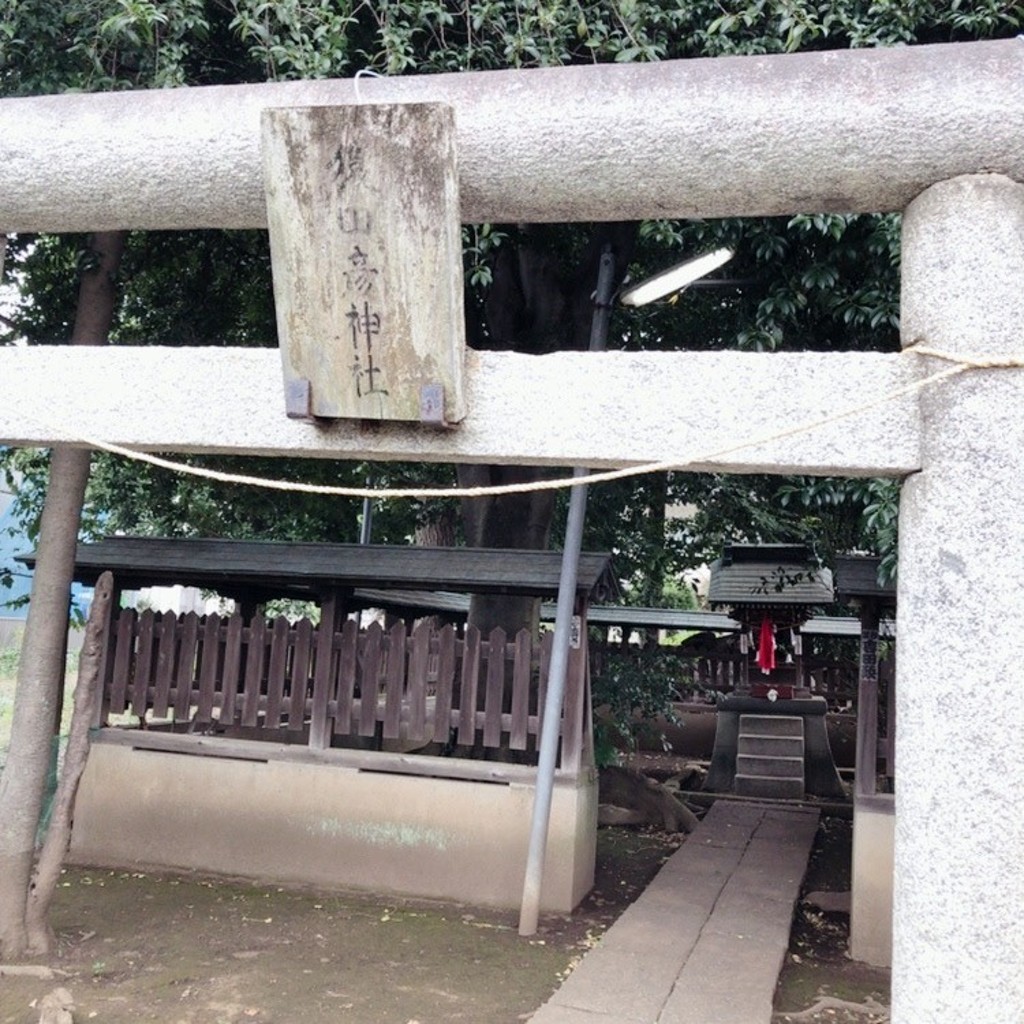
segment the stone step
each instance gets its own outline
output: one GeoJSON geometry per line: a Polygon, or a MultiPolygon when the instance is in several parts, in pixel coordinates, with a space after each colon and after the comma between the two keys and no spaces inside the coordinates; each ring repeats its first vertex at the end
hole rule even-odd
{"type": "Polygon", "coordinates": [[[739,754],[737,758],[737,773],[747,776],[785,778],[799,779],[803,785],[804,777],[804,760],[802,756],[766,756],[743,754],[739,754]]]}
{"type": "Polygon", "coordinates": [[[803,737],[748,734],[741,733],[738,738],[738,755],[777,757],[791,757],[803,759],[804,755],[804,741],[803,737]]]}
{"type": "Polygon", "coordinates": [[[749,797],[771,799],[802,799],[804,795],[804,778],[773,778],[745,775],[737,773],[735,777],[734,790],[737,795],[749,797]]]}
{"type": "Polygon", "coordinates": [[[739,732],[763,735],[792,736],[802,737],[804,733],[804,719],[800,716],[741,714],[739,725],[739,732]]]}

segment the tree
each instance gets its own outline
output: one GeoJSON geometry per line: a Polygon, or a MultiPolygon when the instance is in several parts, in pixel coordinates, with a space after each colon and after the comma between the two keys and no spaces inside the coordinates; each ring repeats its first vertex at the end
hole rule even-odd
{"type": "MultiPolygon", "coordinates": [[[[59,19],[39,0],[3,6],[0,86],[7,93],[89,88],[350,75],[360,67],[391,74],[784,52],[798,49],[921,43],[1014,34],[1019,20],[1016,5],[993,0],[974,5],[821,3],[745,0],[678,5],[649,0],[611,5],[580,1],[523,5],[512,0],[464,3],[291,0],[271,5],[258,0],[180,0],[160,5],[119,0],[103,18],[85,0],[65,6],[59,19]]],[[[690,289],[679,301],[615,319],[611,343],[629,347],[788,349],[897,348],[899,218],[834,214],[724,221],[655,221],[641,225],[630,272],[637,277],[696,250],[731,243],[738,253],[726,272],[732,286],[690,289]]],[[[265,238],[257,233],[194,232],[133,235],[126,258],[125,301],[113,334],[124,342],[274,344],[265,238]]],[[[656,580],[712,553],[723,535],[769,540],[806,534],[822,517],[790,490],[786,506],[768,478],[733,482],[679,473],[595,491],[586,544],[615,547],[624,575],[647,600],[658,601],[658,586],[645,578],[644,565],[657,558],[656,580]],[[737,518],[732,526],[706,514],[682,526],[663,509],[707,502],[737,518]],[[609,520],[640,531],[640,539],[608,538],[609,520]],[[631,513],[623,502],[648,510],[644,518],[631,513]]],[[[466,227],[468,306],[472,343],[537,350],[552,342],[548,326],[508,312],[561,287],[587,300],[586,233],[565,225],[524,227],[481,225],[466,227]]],[[[274,519],[263,496],[170,479],[105,457],[97,462],[95,493],[119,528],[353,539],[358,506],[336,502],[332,513],[316,512],[314,502],[287,503],[274,519]],[[128,496],[143,511],[134,517],[125,505],[128,496]]],[[[346,465],[278,460],[265,471],[356,483],[371,476],[380,484],[437,473],[411,467],[346,465]]],[[[547,532],[541,508],[502,514],[503,503],[479,502],[467,521],[466,537],[496,536],[479,520],[532,523],[525,536],[542,542],[547,532]]],[[[431,508],[380,509],[378,537],[408,538],[431,508]]],[[[38,299],[53,284],[39,248],[27,255],[20,239],[14,256],[38,299]]],[[[587,318],[572,299],[564,304],[576,327],[556,319],[566,341],[587,318]]],[[[41,300],[29,336],[50,339],[60,332],[44,330],[41,300]]],[[[680,396],[680,415],[700,415],[697,396],[680,396]]],[[[864,512],[855,494],[837,483],[833,491],[864,512]]],[[[523,470],[490,470],[493,479],[523,470]]]]}
{"type": "MultiPolygon", "coordinates": [[[[0,817],[6,824],[0,836],[0,955],[17,956],[28,950],[41,953],[49,948],[49,931],[39,913],[29,914],[30,906],[48,904],[49,892],[34,902],[30,881],[54,730],[60,716],[69,598],[80,519],[89,473],[90,452],[64,445],[55,447],[49,459],[48,482],[39,524],[39,548],[19,666],[10,748],[0,785],[0,817]]],[[[167,59],[160,42],[167,44],[168,13],[148,5],[124,6],[122,13],[99,23],[91,34],[95,11],[89,3],[71,5],[59,18],[35,3],[6,4],[3,32],[14,55],[27,40],[38,43],[38,33],[57,33],[56,46],[37,64],[6,60],[0,66],[0,83],[7,92],[24,92],[57,78],[66,87],[94,86],[96,73],[111,70],[102,84],[117,86],[116,67],[129,59],[136,73],[146,69],[156,84],[177,84],[167,70],[188,51],[182,40],[191,31],[203,32],[203,25],[194,18],[196,4],[170,5],[181,19],[180,34],[167,59]]],[[[93,344],[106,342],[115,309],[115,279],[125,244],[126,232],[108,232],[91,235],[82,254],[78,299],[70,343],[93,344]]],[[[56,883],[52,871],[47,885],[56,883]]]]}
{"type": "MultiPolygon", "coordinates": [[[[493,263],[481,313],[470,321],[469,344],[477,349],[506,349],[537,354],[563,349],[586,349],[589,345],[593,314],[592,294],[596,288],[600,255],[606,248],[614,256],[616,281],[624,279],[634,246],[636,226],[632,224],[595,225],[578,255],[569,243],[579,240],[579,232],[568,232],[561,226],[520,230],[513,247],[510,230],[493,263]]],[[[465,537],[470,546],[505,548],[546,549],[549,545],[556,496],[552,490],[463,500],[462,514],[465,537]]],[[[510,635],[525,627],[536,633],[540,606],[536,599],[501,595],[473,595],[468,620],[486,633],[500,624],[510,635]]],[[[531,482],[545,475],[540,469],[521,466],[467,465],[459,467],[459,483],[466,488],[531,482]]]]}
{"type": "MultiPolygon", "coordinates": [[[[87,88],[351,75],[359,67],[394,74],[793,51],[797,49],[920,43],[1012,35],[1019,25],[1016,5],[993,0],[969,6],[933,3],[864,6],[859,0],[795,5],[781,0],[673,5],[651,0],[612,5],[589,2],[519,4],[509,0],[459,4],[290,0],[270,6],[258,0],[179,0],[158,6],[121,0],[100,19],[85,1],[66,5],[60,19],[39,0],[3,6],[0,87],[8,93],[87,88]]],[[[651,307],[613,320],[612,347],[897,350],[899,216],[819,215],[715,221],[654,221],[641,224],[629,271],[636,278],[694,251],[730,243],[738,252],[718,287],[693,287],[677,303],[651,307]]],[[[618,566],[637,598],[658,602],[659,581],[713,555],[727,536],[754,541],[805,538],[840,514],[858,527],[843,534],[858,548],[877,549],[865,492],[836,481],[828,485],[843,501],[820,505],[821,486],[804,500],[789,483],[766,477],[735,480],[679,473],[594,489],[585,545],[615,549],[618,566]],[[696,504],[697,518],[681,523],[663,510],[696,504]]],[[[134,233],[125,256],[124,299],[112,335],[122,342],[275,344],[265,235],[251,232],[134,233]]],[[[565,343],[577,344],[592,273],[583,273],[588,235],[577,227],[477,225],[466,227],[467,309],[472,343],[540,350],[553,342],[550,326],[522,315],[538,297],[562,290],[574,326],[555,316],[565,343]]],[[[355,540],[358,503],[276,499],[186,480],[103,456],[96,463],[92,493],[111,526],[126,530],[355,540]]],[[[18,238],[12,256],[37,303],[18,320],[31,339],[50,340],[65,333],[52,317],[57,255],[69,260],[75,243],[59,242],[29,250],[18,238]]],[[[256,466],[256,471],[340,483],[451,480],[440,468],[276,460],[256,466]]],[[[524,523],[525,544],[560,534],[562,516],[547,520],[548,498],[531,510],[481,500],[468,515],[465,537],[497,537],[479,521],[524,523]]],[[[384,505],[375,520],[376,538],[406,540],[434,513],[429,505],[384,505]]],[[[463,469],[464,477],[522,476],[523,469],[463,469]]],[[[680,415],[701,415],[698,396],[680,395],[680,415]]],[[[26,479],[26,519],[39,515],[31,479],[26,479]]],[[[196,463],[237,468],[241,460],[192,457],[196,463]]]]}
{"type": "MultiPolygon", "coordinates": [[[[49,479],[39,532],[39,549],[19,665],[10,748],[0,784],[0,817],[6,824],[0,836],[0,953],[16,956],[29,947],[41,952],[48,947],[47,936],[27,933],[26,917],[36,835],[42,808],[55,724],[59,721],[69,602],[81,510],[89,473],[90,451],[64,445],[55,447],[50,458],[49,479]]],[[[89,252],[96,257],[84,268],[71,344],[98,344],[105,340],[114,308],[114,280],[124,241],[124,233],[113,232],[92,236],[89,252]]]]}

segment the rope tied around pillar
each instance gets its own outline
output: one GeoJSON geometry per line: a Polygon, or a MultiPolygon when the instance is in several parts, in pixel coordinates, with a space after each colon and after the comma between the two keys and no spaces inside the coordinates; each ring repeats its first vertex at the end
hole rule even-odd
{"type": "Polygon", "coordinates": [[[974,369],[1011,369],[1024,368],[1024,356],[987,356],[953,353],[926,345],[920,340],[916,340],[904,349],[905,353],[934,358],[954,364],[948,375],[974,369]]]}

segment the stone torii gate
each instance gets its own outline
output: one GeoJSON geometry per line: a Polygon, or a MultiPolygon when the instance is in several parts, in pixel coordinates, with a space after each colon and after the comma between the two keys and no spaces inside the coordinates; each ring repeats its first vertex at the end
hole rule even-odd
{"type": "Polygon", "coordinates": [[[1017,1021],[1024,1002],[1024,831],[1018,612],[1024,605],[1020,553],[1024,548],[1024,379],[1014,363],[1024,352],[1024,41],[409,78],[361,83],[339,81],[0,100],[0,231],[79,231],[122,228],[260,227],[266,222],[259,149],[259,115],[264,107],[439,100],[455,107],[463,221],[544,221],[903,210],[902,336],[905,350],[918,343],[964,361],[995,361],[914,391],[916,382],[951,363],[919,354],[565,353],[533,358],[509,353],[468,353],[465,422],[447,432],[389,423],[369,431],[344,420],[325,427],[284,418],[277,352],[222,349],[0,348],[0,441],[21,445],[79,444],[98,438],[142,449],[615,467],[664,460],[692,470],[897,476],[905,479],[900,526],[897,796],[894,899],[893,1020],[901,1024],[1017,1021]],[[683,389],[705,395],[702,422],[680,422],[672,415],[683,389]],[[790,429],[843,412],[848,416],[797,436],[790,429]]]}

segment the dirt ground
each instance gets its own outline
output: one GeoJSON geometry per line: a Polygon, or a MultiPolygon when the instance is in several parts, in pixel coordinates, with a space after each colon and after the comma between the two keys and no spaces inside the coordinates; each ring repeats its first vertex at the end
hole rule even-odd
{"type": "Polygon", "coordinates": [[[35,1024],[41,1012],[32,1003],[62,985],[75,1000],[75,1020],[119,1024],[158,1020],[170,1024],[291,1024],[295,1022],[350,1021],[362,1024],[438,1024],[449,1021],[502,1024],[525,1020],[541,1005],[585,951],[636,896],[683,837],[619,828],[601,830],[599,873],[594,891],[572,917],[545,916],[534,939],[519,938],[515,913],[364,895],[315,893],[206,878],[73,869],[66,872],[52,917],[61,940],[52,978],[0,977],[0,1023],[35,1024]]]}
{"type": "MultiPolygon", "coordinates": [[[[824,911],[802,899],[795,911],[789,949],[776,992],[774,1024],[884,1024],[889,1021],[890,971],[850,960],[847,954],[849,931],[849,913],[824,911]]],[[[850,885],[850,861],[852,822],[847,818],[823,815],[801,891],[804,896],[816,892],[848,892],[850,885]]]]}
{"type": "MultiPolygon", "coordinates": [[[[283,1024],[346,1021],[368,1024],[438,1024],[461,1021],[477,1024],[510,1024],[528,1019],[684,839],[645,829],[601,828],[599,835],[598,877],[594,891],[572,917],[545,916],[534,939],[518,937],[516,914],[462,906],[349,894],[327,894],[209,878],[73,869],[66,871],[52,917],[60,939],[58,954],[47,962],[53,977],[0,976],[0,1024],[34,1024],[40,1019],[40,1000],[59,986],[68,990],[75,1004],[74,1020],[118,1024],[151,1020],[173,1024],[283,1024]]],[[[879,1024],[887,1020],[888,973],[850,962],[845,954],[848,917],[800,905],[776,1000],[775,1023],[879,1024]]],[[[813,854],[804,891],[844,888],[849,878],[849,821],[826,817],[813,854]]]]}

